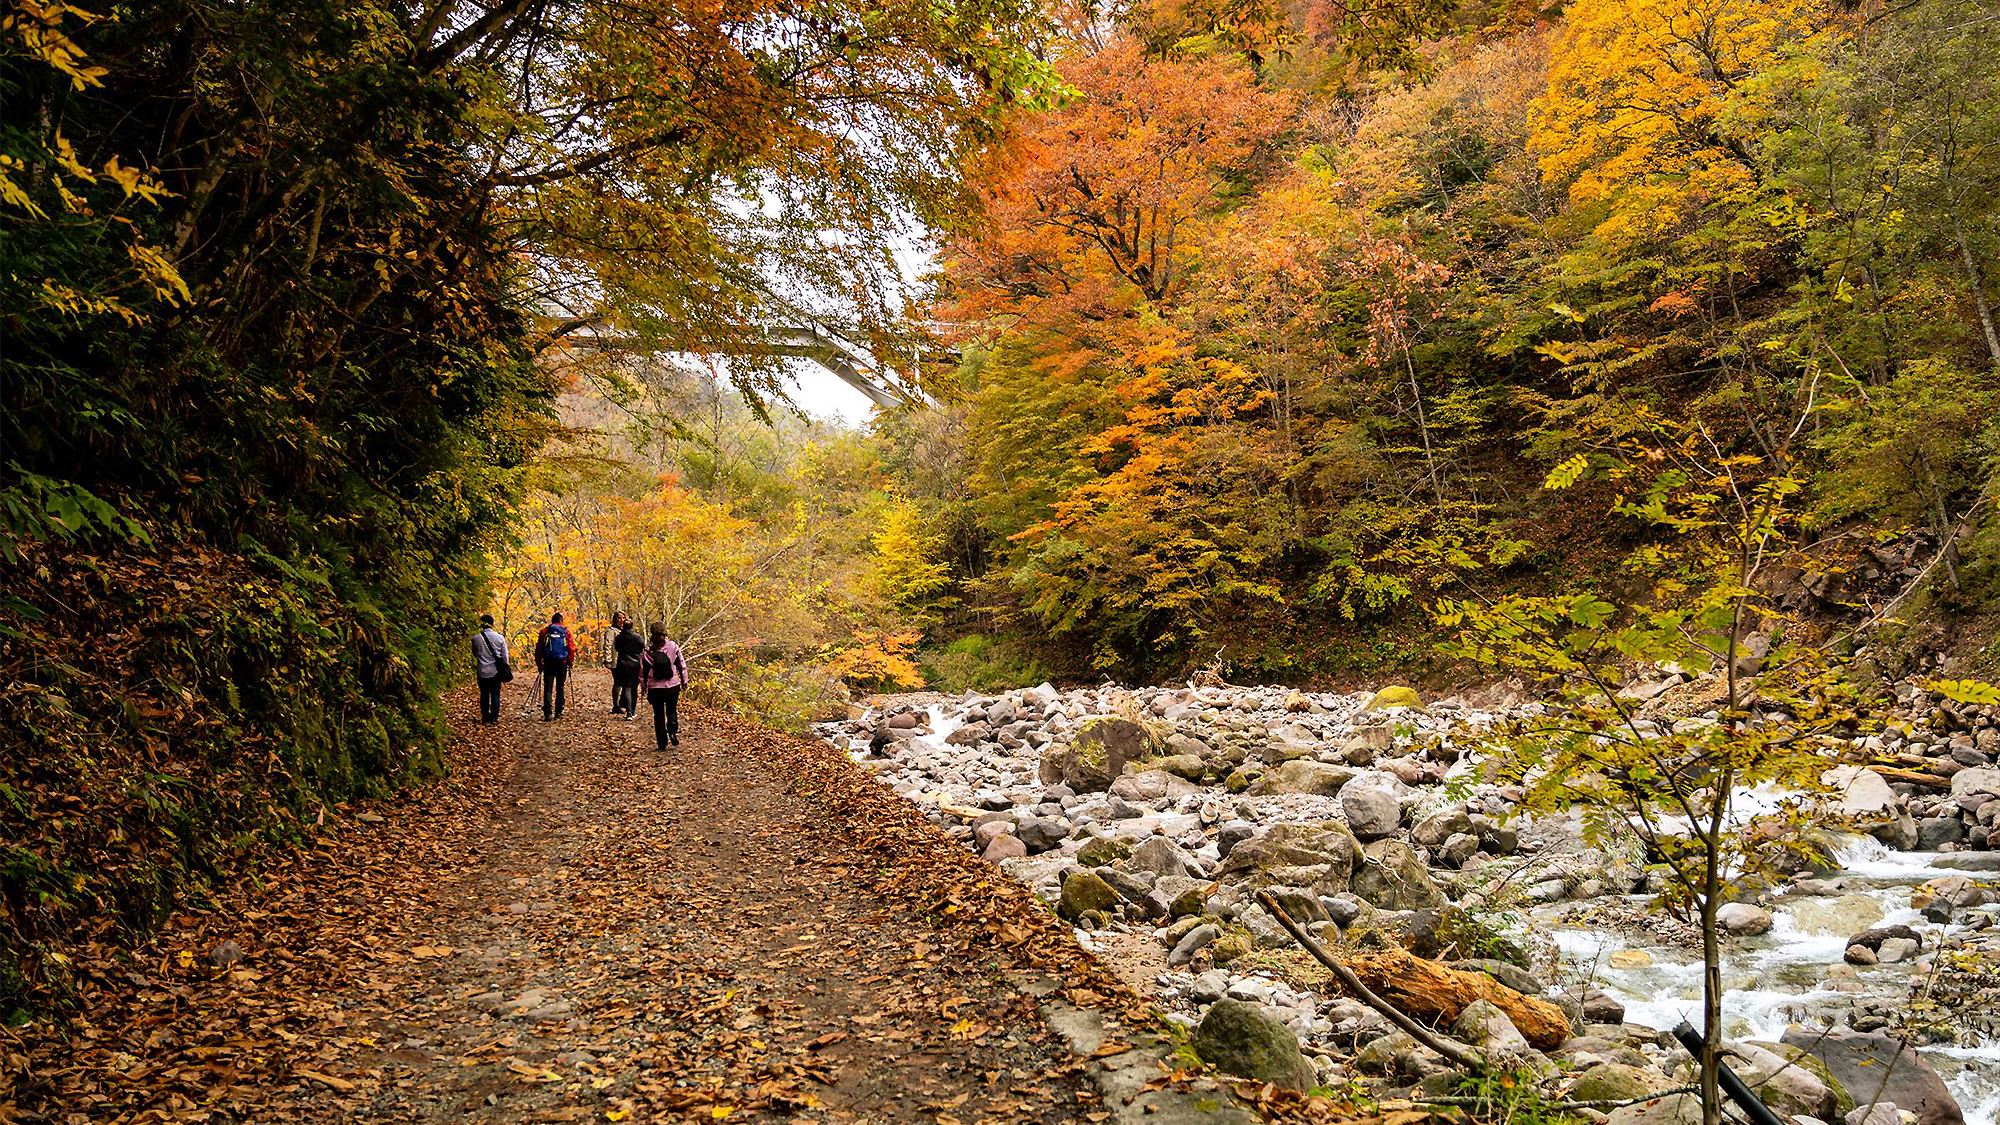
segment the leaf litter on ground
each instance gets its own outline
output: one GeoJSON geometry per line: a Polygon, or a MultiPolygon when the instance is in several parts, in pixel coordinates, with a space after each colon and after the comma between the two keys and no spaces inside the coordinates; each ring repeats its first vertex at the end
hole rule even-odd
{"type": "MultiPolygon", "coordinates": [[[[643,725],[615,723],[585,703],[597,685],[583,674],[564,722],[455,726],[452,773],[421,792],[374,806],[379,824],[344,815],[210,903],[180,911],[146,946],[124,950],[108,936],[76,960],[82,1015],[6,1029],[0,1043],[12,1091],[0,1102],[0,1122],[44,1123],[679,1120],[1014,1123],[1094,1120],[1104,1110],[1080,1060],[1069,1055],[1018,982],[1031,973],[1052,979],[1066,1001],[1111,1012],[1129,1032],[1160,1028],[1158,1017],[1024,888],[964,848],[833,748],[693,707],[681,749],[660,755],[643,725]]],[[[1237,1083],[1236,1092],[1274,1120],[1365,1120],[1340,1102],[1237,1083]]]]}

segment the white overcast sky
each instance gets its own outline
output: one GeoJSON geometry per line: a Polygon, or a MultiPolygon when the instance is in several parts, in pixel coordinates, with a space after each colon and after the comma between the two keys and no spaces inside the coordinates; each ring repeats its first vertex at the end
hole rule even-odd
{"type": "Polygon", "coordinates": [[[874,409],[874,405],[859,392],[825,368],[813,362],[802,360],[790,364],[793,401],[809,416],[836,420],[850,428],[862,428],[871,420],[874,409]]]}

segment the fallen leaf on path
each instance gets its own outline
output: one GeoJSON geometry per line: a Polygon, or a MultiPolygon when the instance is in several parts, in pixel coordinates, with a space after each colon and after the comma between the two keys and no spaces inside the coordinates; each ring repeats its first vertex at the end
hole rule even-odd
{"type": "Polygon", "coordinates": [[[314,1071],[301,1069],[295,1072],[299,1077],[315,1081],[339,1092],[347,1092],[356,1088],[356,1084],[348,1080],[314,1071]]]}

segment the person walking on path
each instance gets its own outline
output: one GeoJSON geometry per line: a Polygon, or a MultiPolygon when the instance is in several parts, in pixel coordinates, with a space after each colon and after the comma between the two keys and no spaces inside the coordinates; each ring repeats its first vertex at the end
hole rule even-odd
{"type": "Polygon", "coordinates": [[[641,679],[654,714],[657,749],[663,752],[671,746],[678,747],[678,698],[688,679],[685,661],[679,646],[667,638],[664,626],[657,623],[650,628],[650,642],[641,657],[641,679]]]}
{"type": "Polygon", "coordinates": [[[643,655],[647,647],[646,640],[640,636],[629,618],[619,613],[620,630],[611,639],[611,661],[613,680],[613,715],[622,713],[626,721],[635,720],[643,655]]]}
{"type": "Polygon", "coordinates": [[[497,724],[501,711],[501,685],[512,678],[508,647],[505,638],[493,627],[494,619],[490,613],[480,617],[481,630],[473,640],[472,645],[480,696],[480,719],[483,724],[497,724]]]}
{"type": "Polygon", "coordinates": [[[617,674],[616,638],[629,619],[623,611],[614,611],[609,628],[599,630],[597,634],[600,652],[600,663],[612,673],[610,714],[617,715],[621,710],[621,694],[617,674]]]}
{"type": "Polygon", "coordinates": [[[561,717],[566,699],[566,681],[574,659],[574,643],[560,612],[554,612],[549,623],[538,635],[535,651],[536,665],[542,676],[542,708],[544,721],[552,721],[561,717]]]}

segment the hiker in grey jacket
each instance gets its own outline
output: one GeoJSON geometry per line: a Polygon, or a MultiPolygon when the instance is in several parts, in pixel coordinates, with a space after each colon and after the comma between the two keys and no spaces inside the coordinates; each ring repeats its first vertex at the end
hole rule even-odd
{"type": "Polygon", "coordinates": [[[494,619],[490,614],[480,616],[481,630],[473,639],[472,646],[480,695],[480,717],[482,723],[491,724],[498,722],[501,709],[501,685],[512,676],[506,639],[493,627],[494,619]]]}

